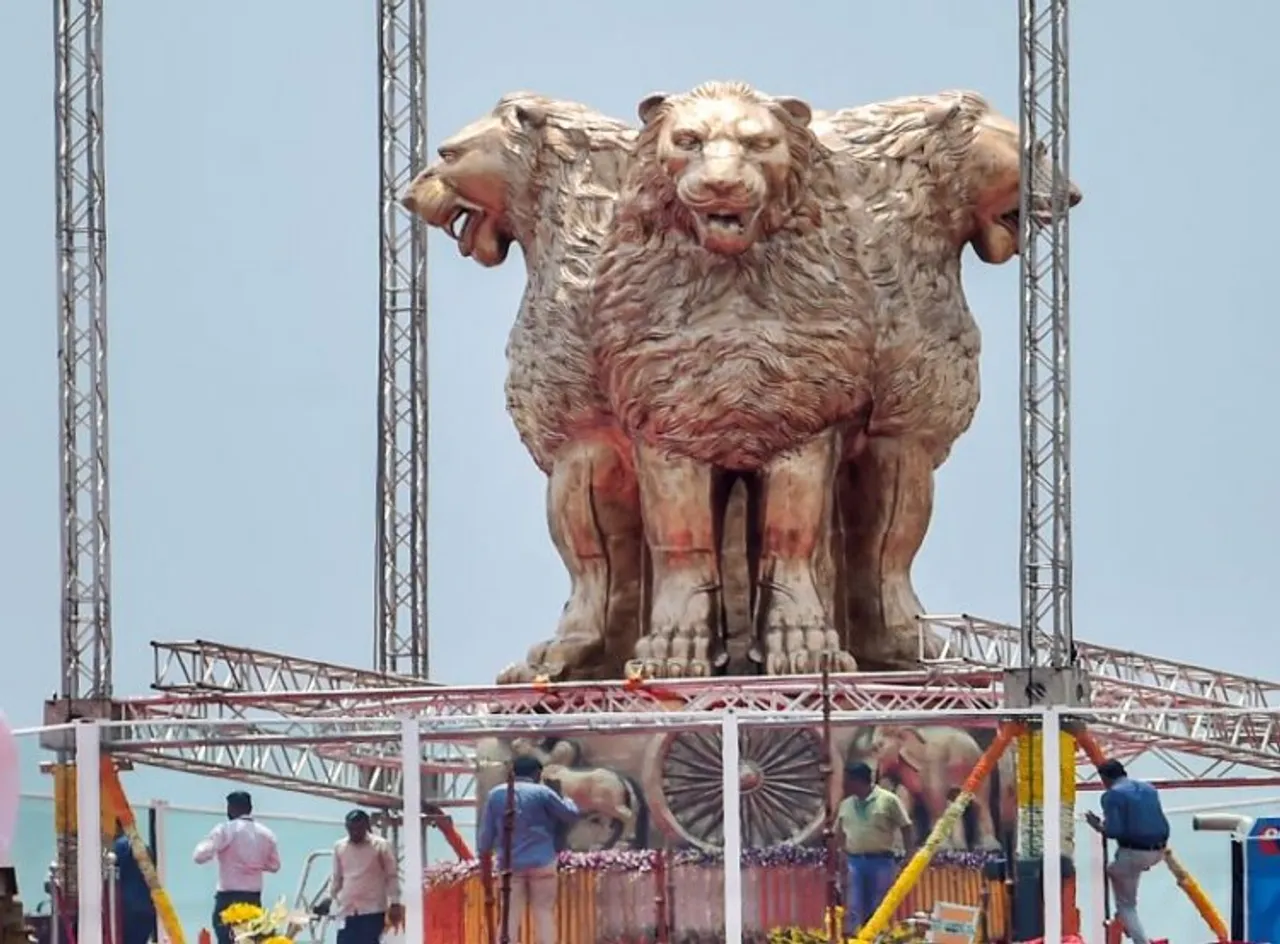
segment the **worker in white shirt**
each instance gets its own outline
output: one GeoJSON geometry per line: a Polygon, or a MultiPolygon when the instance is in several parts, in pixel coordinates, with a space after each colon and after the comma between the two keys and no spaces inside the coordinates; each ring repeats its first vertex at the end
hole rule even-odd
{"type": "Polygon", "coordinates": [[[276,837],[270,830],[252,819],[252,799],[246,791],[234,791],[227,796],[227,821],[216,826],[195,848],[193,857],[196,864],[205,864],[217,858],[218,881],[213,914],[213,929],[219,944],[232,944],[230,928],[221,921],[221,912],[229,906],[238,903],[262,904],[263,873],[277,873],[281,867],[276,837]]]}
{"type": "Polygon", "coordinates": [[[329,890],[330,898],[317,906],[316,911],[333,915],[342,921],[337,936],[337,944],[377,944],[385,928],[400,928],[404,922],[399,866],[390,843],[383,837],[371,834],[370,816],[362,810],[353,810],[345,818],[347,837],[338,841],[333,849],[333,870],[329,890]]]}

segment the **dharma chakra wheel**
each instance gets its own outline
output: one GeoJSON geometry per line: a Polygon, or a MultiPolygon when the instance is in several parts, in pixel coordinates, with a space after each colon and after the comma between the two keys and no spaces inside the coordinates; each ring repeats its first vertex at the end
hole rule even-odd
{"type": "MultiPolygon", "coordinates": [[[[812,728],[772,728],[742,729],[739,734],[742,844],[744,848],[766,848],[783,844],[801,844],[811,839],[821,830],[825,812],[824,750],[820,734],[812,728]]],[[[655,816],[679,842],[708,850],[721,849],[724,839],[721,734],[686,730],[656,738],[645,767],[646,790],[655,816]]]]}

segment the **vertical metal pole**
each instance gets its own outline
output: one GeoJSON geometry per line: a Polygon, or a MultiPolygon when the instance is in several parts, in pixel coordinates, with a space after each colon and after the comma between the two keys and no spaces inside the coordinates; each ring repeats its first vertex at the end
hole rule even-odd
{"type": "Polygon", "coordinates": [[[401,725],[401,742],[403,801],[403,820],[402,841],[404,878],[405,939],[408,944],[422,944],[425,940],[425,920],[423,886],[424,864],[424,826],[422,814],[422,747],[418,718],[405,718],[401,725]]]}
{"type": "Polygon", "coordinates": [[[501,873],[500,904],[501,926],[499,936],[499,944],[510,944],[512,933],[519,937],[524,916],[524,911],[517,915],[512,914],[511,907],[513,876],[513,850],[517,797],[514,764],[510,763],[507,769],[505,803],[501,844],[501,873]]]}
{"type": "Polygon", "coordinates": [[[119,866],[117,858],[113,850],[106,852],[105,857],[106,892],[107,900],[106,910],[108,918],[107,927],[110,933],[109,944],[123,944],[122,910],[120,906],[119,891],[119,866]]]}
{"type": "Polygon", "coordinates": [[[824,655],[822,662],[821,684],[822,688],[822,741],[823,757],[820,768],[824,789],[824,817],[823,840],[825,855],[824,861],[826,888],[826,917],[825,924],[829,940],[836,941],[842,931],[837,925],[836,910],[840,903],[840,864],[838,860],[839,852],[836,847],[835,828],[836,807],[834,796],[837,781],[832,768],[831,759],[833,750],[831,717],[832,703],[830,688],[830,659],[824,655]]]}
{"type": "Polygon", "coordinates": [[[1063,924],[1063,873],[1062,788],[1061,713],[1057,707],[1047,707],[1042,716],[1042,729],[1044,840],[1043,894],[1044,898],[1044,944],[1062,944],[1063,924]]]}
{"type": "Polygon", "coordinates": [[[742,853],[741,818],[739,720],[734,710],[727,710],[722,717],[722,772],[724,832],[724,919],[726,944],[742,944],[743,920],[741,857],[742,853]]]}
{"type": "Polygon", "coordinates": [[[377,506],[377,571],[375,665],[383,672],[429,677],[428,614],[427,610],[428,392],[427,247],[423,224],[400,205],[399,197],[426,159],[427,83],[427,0],[379,0],[380,259],[377,506]]]}
{"type": "Polygon", "coordinates": [[[101,834],[100,737],[100,727],[96,721],[82,721],[75,725],[78,867],[78,908],[79,926],[76,939],[79,944],[103,944],[103,863],[101,834]]]}
{"type": "Polygon", "coordinates": [[[1022,153],[1020,259],[1022,287],[1020,303],[1022,424],[1021,665],[1065,667],[1075,663],[1072,615],[1072,577],[1069,358],[1069,144],[1068,21],[1066,0],[1020,0],[1020,117],[1022,153]],[[1049,635],[1048,651],[1042,651],[1041,633],[1049,635]],[[1052,170],[1046,175],[1041,168],[1046,157],[1052,170]]]}
{"type": "MultiPolygon", "coordinates": [[[[59,386],[61,558],[60,641],[61,678],[58,694],[68,705],[78,699],[106,699],[112,692],[108,440],[106,225],[103,72],[103,0],[54,0],[55,66],[55,180],[59,346],[59,386]]],[[[61,888],[68,890],[77,871],[75,851],[68,837],[61,835],[58,852],[61,888]]],[[[66,752],[58,752],[58,764],[68,763],[66,752]]]]}
{"type": "MultiPolygon", "coordinates": [[[[150,839],[150,850],[160,887],[168,888],[166,877],[167,865],[166,842],[167,828],[170,805],[166,800],[157,799],[151,801],[148,814],[150,839]]],[[[157,922],[157,944],[168,944],[168,936],[163,922],[157,922]]]]}
{"type": "Polygon", "coordinates": [[[51,893],[50,898],[50,944],[59,944],[64,936],[62,924],[64,919],[65,909],[60,886],[60,863],[56,861],[51,863],[48,872],[48,880],[51,893]]]}

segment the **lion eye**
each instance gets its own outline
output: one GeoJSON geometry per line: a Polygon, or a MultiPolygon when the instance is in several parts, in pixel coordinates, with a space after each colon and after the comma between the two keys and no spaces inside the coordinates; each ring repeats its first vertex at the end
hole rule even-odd
{"type": "Polygon", "coordinates": [[[760,151],[767,151],[773,149],[778,143],[778,139],[770,137],[759,137],[751,139],[747,145],[753,150],[760,151]]]}
{"type": "Polygon", "coordinates": [[[696,134],[685,132],[677,133],[672,136],[672,143],[678,148],[684,150],[697,150],[701,145],[701,140],[696,134]]]}

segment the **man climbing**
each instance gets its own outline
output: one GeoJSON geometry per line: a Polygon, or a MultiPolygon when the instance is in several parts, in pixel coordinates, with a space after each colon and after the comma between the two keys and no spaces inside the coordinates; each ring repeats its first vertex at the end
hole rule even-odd
{"type": "Polygon", "coordinates": [[[1121,761],[1109,759],[1097,768],[1105,792],[1101,796],[1102,817],[1091,811],[1085,815],[1089,825],[1101,834],[1116,843],[1117,849],[1113,859],[1105,869],[1111,885],[1117,916],[1134,944],[1150,944],[1137,913],[1137,892],[1141,875],[1162,861],[1170,832],[1157,790],[1148,783],[1130,778],[1121,761]]]}

